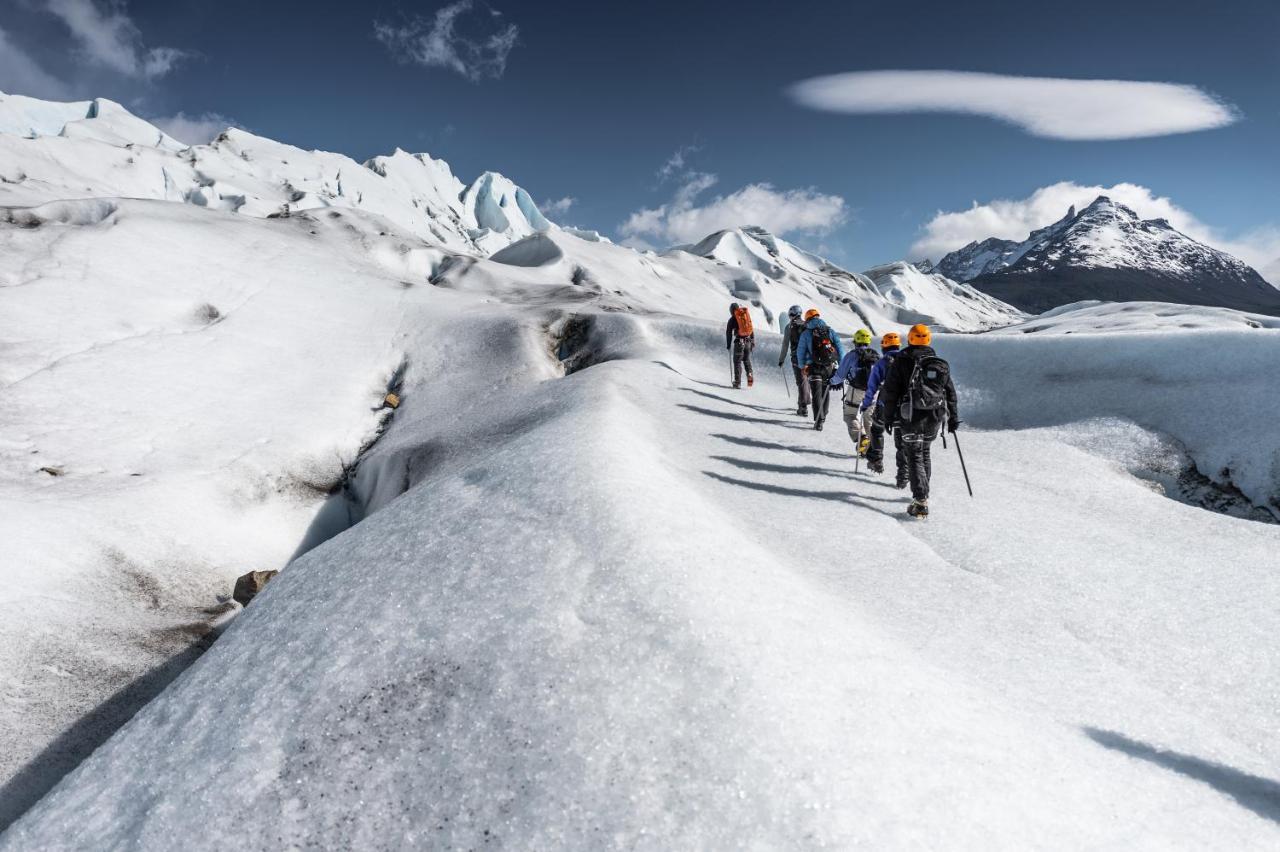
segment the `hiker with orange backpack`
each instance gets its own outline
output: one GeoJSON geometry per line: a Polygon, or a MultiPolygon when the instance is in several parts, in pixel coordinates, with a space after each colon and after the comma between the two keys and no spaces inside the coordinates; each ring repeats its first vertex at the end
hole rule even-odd
{"type": "Polygon", "coordinates": [[[726,329],[726,348],[732,350],[733,372],[732,388],[736,389],[740,387],[742,373],[745,367],[748,388],[753,386],[754,380],[751,353],[755,345],[753,326],[748,308],[735,302],[730,305],[730,316],[726,329]]]}
{"type": "Polygon", "coordinates": [[[956,392],[948,363],[937,355],[931,345],[931,332],[927,326],[919,324],[910,327],[907,346],[892,363],[880,392],[889,429],[898,426],[906,457],[909,478],[913,500],[907,511],[912,517],[923,518],[929,515],[928,501],[931,472],[930,446],[945,422],[948,432],[955,433],[960,424],[956,392]]]}
{"type": "Polygon", "coordinates": [[[836,334],[821,318],[818,310],[811,308],[804,314],[805,328],[799,339],[797,350],[797,360],[810,387],[813,407],[814,429],[821,431],[828,412],[830,401],[830,381],[844,355],[844,351],[836,334]]]}

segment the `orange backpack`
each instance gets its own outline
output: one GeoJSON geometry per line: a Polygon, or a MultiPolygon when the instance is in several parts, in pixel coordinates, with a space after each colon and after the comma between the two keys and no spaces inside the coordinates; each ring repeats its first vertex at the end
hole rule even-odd
{"type": "Polygon", "coordinates": [[[748,309],[744,307],[740,307],[734,311],[734,317],[737,323],[738,329],[738,336],[744,338],[749,337],[753,335],[753,327],[751,318],[748,309]]]}

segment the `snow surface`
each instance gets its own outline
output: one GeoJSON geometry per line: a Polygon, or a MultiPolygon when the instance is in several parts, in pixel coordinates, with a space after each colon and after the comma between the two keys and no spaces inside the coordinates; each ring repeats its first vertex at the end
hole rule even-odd
{"type": "Polygon", "coordinates": [[[1274,440],[1280,330],[1240,327],[1233,312],[1146,305],[1123,331],[1108,317],[1126,306],[1081,306],[1043,319],[1064,331],[937,337],[961,387],[964,447],[978,497],[967,498],[954,456],[936,447],[934,517],[906,522],[904,493],[855,472],[847,435],[805,428],[768,357],[781,340],[766,330],[794,303],[818,306],[840,332],[900,330],[924,309],[980,324],[952,283],[924,275],[886,289],[751,227],[656,256],[541,223],[528,195],[494,174],[467,189],[440,160],[400,152],[364,166],[231,130],[212,146],[178,151],[119,140],[147,130],[117,116],[89,133],[52,133],[58,111],[5,100],[0,113],[41,118],[38,139],[0,133],[0,164],[32,173],[0,188],[0,218],[0,577],[0,826],[17,816],[178,669],[216,621],[227,627],[211,649],[0,837],[0,849],[326,846],[334,848],[506,845],[528,847],[1032,846],[1273,847],[1280,839],[1275,737],[1280,526],[1213,513],[1162,493],[1161,476],[1182,460],[1271,510],[1280,509],[1280,458],[1274,440]],[[722,323],[730,299],[751,305],[760,342],[756,388],[730,392],[722,323]],[[224,594],[244,570],[285,569],[229,626],[224,594]],[[1203,334],[1167,324],[1169,309],[1214,328],[1203,334]],[[828,545],[818,558],[796,541],[802,529],[828,545]],[[394,414],[379,403],[393,387],[403,400],[394,414]]]}
{"type": "MultiPolygon", "coordinates": [[[[773,372],[750,395],[725,389],[716,326],[619,314],[598,315],[584,344],[606,360],[561,380],[520,310],[492,308],[489,319],[508,329],[500,354],[506,378],[477,421],[461,376],[432,405],[402,412],[374,453],[383,476],[398,472],[407,492],[293,564],[192,668],[3,837],[0,847],[71,846],[167,848],[175,837],[287,847],[523,846],[696,847],[809,845],[1267,847],[1280,841],[1274,797],[1276,633],[1280,526],[1231,519],[1167,499],[1125,469],[1147,433],[1118,423],[964,434],[978,498],[965,498],[954,453],[938,450],[935,516],[926,523],[902,520],[903,494],[854,473],[843,435],[813,432],[792,415],[773,372]],[[819,522],[855,542],[817,561],[794,543],[795,530],[819,522]]],[[[986,337],[940,339],[971,399],[1011,361],[1057,362],[1073,339],[986,337]]],[[[978,422],[1021,403],[1002,397],[972,407],[978,422]]],[[[408,382],[408,400],[435,383],[408,382]]]]}
{"type": "Polygon", "coordinates": [[[1020,323],[993,329],[994,334],[1055,334],[1125,332],[1143,333],[1148,332],[1166,333],[1170,331],[1205,330],[1280,329],[1280,318],[1215,307],[1182,305],[1160,302],[1113,302],[1085,301],[1055,308],[1020,323]]]}

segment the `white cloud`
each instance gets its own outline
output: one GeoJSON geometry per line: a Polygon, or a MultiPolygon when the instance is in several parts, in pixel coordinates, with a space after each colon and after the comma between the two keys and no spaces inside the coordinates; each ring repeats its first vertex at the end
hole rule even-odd
{"type": "Polygon", "coordinates": [[[1117,202],[1131,208],[1144,219],[1165,218],[1176,229],[1195,239],[1232,254],[1256,268],[1280,255],[1280,227],[1265,226],[1231,238],[1206,224],[1167,197],[1159,196],[1146,187],[1123,182],[1110,187],[1082,185],[1066,181],[1040,188],[1024,199],[1000,199],[981,204],[975,201],[969,209],[955,212],[939,212],[922,227],[923,235],[911,247],[910,256],[937,259],[948,252],[988,237],[1016,240],[1024,240],[1031,230],[1047,225],[1063,217],[1070,206],[1085,207],[1100,195],[1107,195],[1117,202]]]}
{"type": "Polygon", "coordinates": [[[432,19],[416,18],[402,27],[380,22],[374,24],[375,37],[392,51],[397,60],[453,70],[474,83],[487,78],[499,78],[504,74],[508,56],[517,42],[519,30],[515,24],[502,24],[502,14],[485,6],[482,10],[488,14],[474,16],[476,20],[484,20],[484,25],[477,26],[475,35],[465,35],[459,32],[459,19],[476,9],[475,0],[459,0],[436,11],[432,19]]]}
{"type": "Polygon", "coordinates": [[[1259,271],[1266,280],[1274,286],[1280,289],[1280,256],[1277,256],[1274,260],[1259,271]]]}
{"type": "Polygon", "coordinates": [[[141,33],[125,10],[123,2],[114,0],[45,0],[44,9],[64,22],[78,46],[78,54],[91,65],[108,69],[132,79],[154,79],[168,74],[179,61],[190,56],[187,52],[171,47],[148,48],[143,44],[141,33]]]}
{"type": "Polygon", "coordinates": [[[538,206],[540,211],[546,215],[553,216],[565,215],[577,202],[576,198],[566,196],[562,198],[554,200],[548,199],[538,206]]]}
{"type": "Polygon", "coordinates": [[[57,100],[70,98],[70,87],[63,81],[45,71],[35,60],[13,42],[4,30],[0,28],[0,91],[40,98],[57,100]]]}
{"type": "Polygon", "coordinates": [[[1233,123],[1239,117],[1234,109],[1194,86],[1170,83],[1092,79],[1043,78],[956,71],[888,70],[837,74],[804,80],[790,87],[789,94],[796,102],[814,109],[859,114],[942,112],[984,115],[1017,125],[1035,136],[1068,140],[1113,140],[1174,134],[1215,128],[1233,123]]]}
{"type": "Polygon", "coordinates": [[[718,230],[747,225],[757,225],[779,235],[795,232],[824,233],[839,225],[846,217],[845,200],[838,196],[823,194],[813,189],[778,190],[766,183],[751,184],[727,195],[718,195],[702,205],[696,199],[718,181],[715,175],[689,171],[671,201],[656,208],[645,208],[632,213],[619,229],[625,244],[640,248],[652,248],[652,240],[667,244],[694,242],[718,230]]]}
{"type": "Polygon", "coordinates": [[[227,128],[239,126],[234,120],[220,114],[211,112],[189,116],[183,111],[171,116],[148,119],[152,124],[179,141],[191,145],[208,144],[227,128]]]}

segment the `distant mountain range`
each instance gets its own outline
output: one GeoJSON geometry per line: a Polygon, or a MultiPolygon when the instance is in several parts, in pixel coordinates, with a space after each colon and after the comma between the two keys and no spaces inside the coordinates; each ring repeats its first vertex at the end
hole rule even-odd
{"type": "Polygon", "coordinates": [[[955,280],[966,282],[999,299],[1027,311],[1036,312],[1083,300],[1126,301],[1156,301],[1215,306],[1280,315],[1280,291],[1243,261],[1182,234],[1163,219],[1143,220],[1131,209],[1102,195],[1078,213],[1074,207],[1059,221],[1033,232],[1022,242],[993,238],[974,242],[943,257],[932,270],[955,280]]]}

